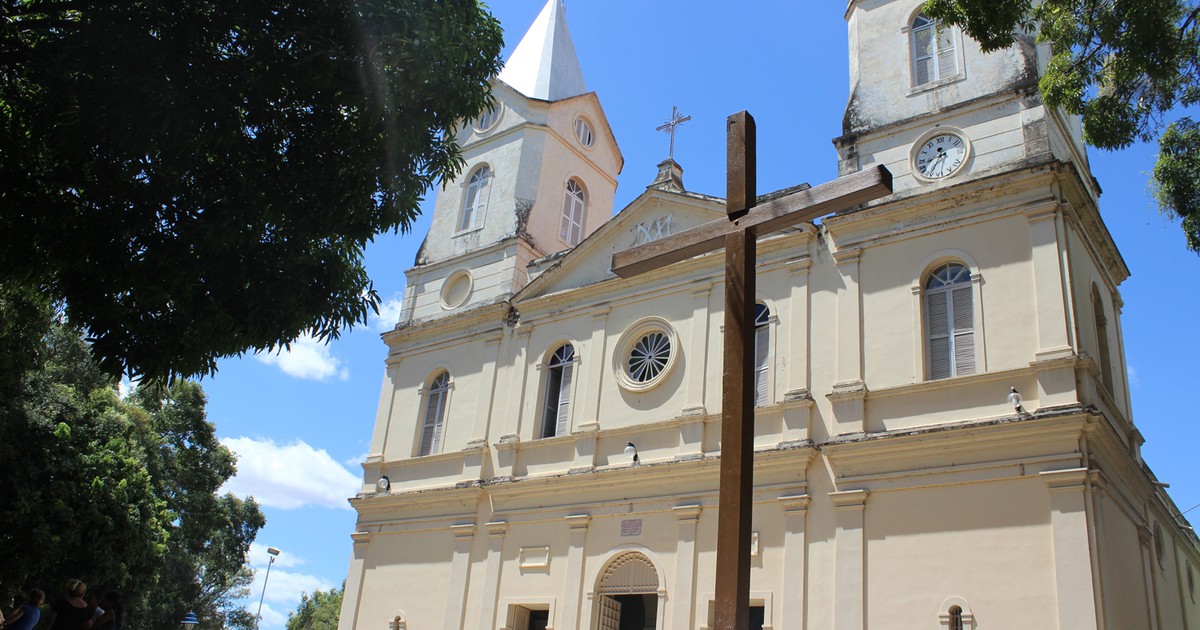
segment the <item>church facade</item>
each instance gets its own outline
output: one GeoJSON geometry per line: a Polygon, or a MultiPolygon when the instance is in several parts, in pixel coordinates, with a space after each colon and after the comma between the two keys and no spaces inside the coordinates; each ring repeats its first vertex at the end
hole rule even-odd
{"type": "MultiPolygon", "coordinates": [[[[758,244],[755,352],[755,456],[751,588],[754,628],[1178,630],[1200,627],[1195,581],[1200,543],[1140,456],[1141,436],[1133,423],[1120,326],[1120,285],[1129,273],[1101,218],[1078,122],[1042,105],[1035,84],[1048,52],[1026,38],[1009,50],[984,55],[970,39],[921,15],[919,0],[850,0],[846,13],[851,51],[850,97],[842,136],[834,140],[841,175],[884,164],[894,176],[894,193],[886,198],[763,238],[758,244]]],[[[468,167],[437,198],[432,227],[408,276],[401,322],[388,334],[385,376],[361,492],[350,500],[358,515],[340,628],[371,630],[693,629],[711,627],[716,554],[724,265],[719,251],[625,280],[610,273],[613,253],[725,216],[724,200],[686,190],[679,165],[667,159],[646,191],[614,216],[613,199],[623,160],[596,94],[587,91],[560,0],[550,0],[495,81],[496,106],[459,132],[468,167]]]]}

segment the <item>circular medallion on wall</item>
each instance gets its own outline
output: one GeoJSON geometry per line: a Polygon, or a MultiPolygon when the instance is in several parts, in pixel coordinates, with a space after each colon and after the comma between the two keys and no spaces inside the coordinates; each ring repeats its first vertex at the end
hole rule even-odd
{"type": "Polygon", "coordinates": [[[440,295],[443,308],[449,310],[461,306],[467,302],[473,290],[473,278],[467,269],[461,269],[452,273],[443,284],[440,295]]]}
{"type": "Polygon", "coordinates": [[[910,158],[912,172],[918,180],[929,182],[942,180],[960,172],[971,156],[971,144],[964,133],[959,130],[947,127],[935,127],[922,135],[913,145],[910,158]]]}
{"type": "Polygon", "coordinates": [[[679,352],[678,341],[674,330],[663,318],[649,317],[637,322],[624,333],[617,344],[614,365],[618,383],[624,389],[635,392],[642,392],[653,388],[662,383],[677,363],[679,352]]]}

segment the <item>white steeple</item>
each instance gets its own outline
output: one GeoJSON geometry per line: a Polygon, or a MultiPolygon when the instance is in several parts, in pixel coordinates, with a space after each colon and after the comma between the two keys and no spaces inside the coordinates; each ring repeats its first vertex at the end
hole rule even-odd
{"type": "Polygon", "coordinates": [[[579,63],[565,17],[565,0],[549,0],[517,46],[497,77],[527,97],[551,101],[559,100],[583,94],[587,91],[579,63]]]}

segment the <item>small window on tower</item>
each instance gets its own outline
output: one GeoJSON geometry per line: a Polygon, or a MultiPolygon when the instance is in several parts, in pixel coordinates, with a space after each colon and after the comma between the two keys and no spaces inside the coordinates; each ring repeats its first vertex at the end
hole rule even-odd
{"type": "Polygon", "coordinates": [[[920,13],[913,21],[910,31],[913,78],[912,82],[914,87],[932,83],[959,76],[958,62],[957,35],[955,29],[920,13]]]}
{"type": "Polygon", "coordinates": [[[476,122],[475,129],[480,132],[485,132],[491,129],[499,120],[501,109],[497,106],[493,106],[484,111],[479,117],[476,122]]]}
{"type": "Polygon", "coordinates": [[[575,121],[575,133],[577,138],[582,145],[586,147],[591,147],[594,141],[594,136],[592,128],[589,122],[584,117],[578,117],[575,121]]]}
{"type": "Polygon", "coordinates": [[[576,246],[582,240],[587,200],[586,191],[577,179],[569,179],[566,185],[564,200],[562,219],[560,227],[560,238],[569,245],[576,246]]]}
{"type": "Polygon", "coordinates": [[[970,269],[960,263],[947,263],[937,268],[927,279],[924,286],[924,295],[927,373],[930,380],[975,374],[975,357],[974,300],[970,269]]]}

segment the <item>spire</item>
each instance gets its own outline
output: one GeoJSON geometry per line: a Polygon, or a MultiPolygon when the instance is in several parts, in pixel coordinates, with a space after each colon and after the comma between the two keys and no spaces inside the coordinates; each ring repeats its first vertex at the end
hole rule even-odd
{"type": "Polygon", "coordinates": [[[566,10],[564,0],[549,0],[511,55],[498,78],[528,97],[546,100],[559,100],[585,93],[586,89],[582,73],[565,17],[566,10]]]}

